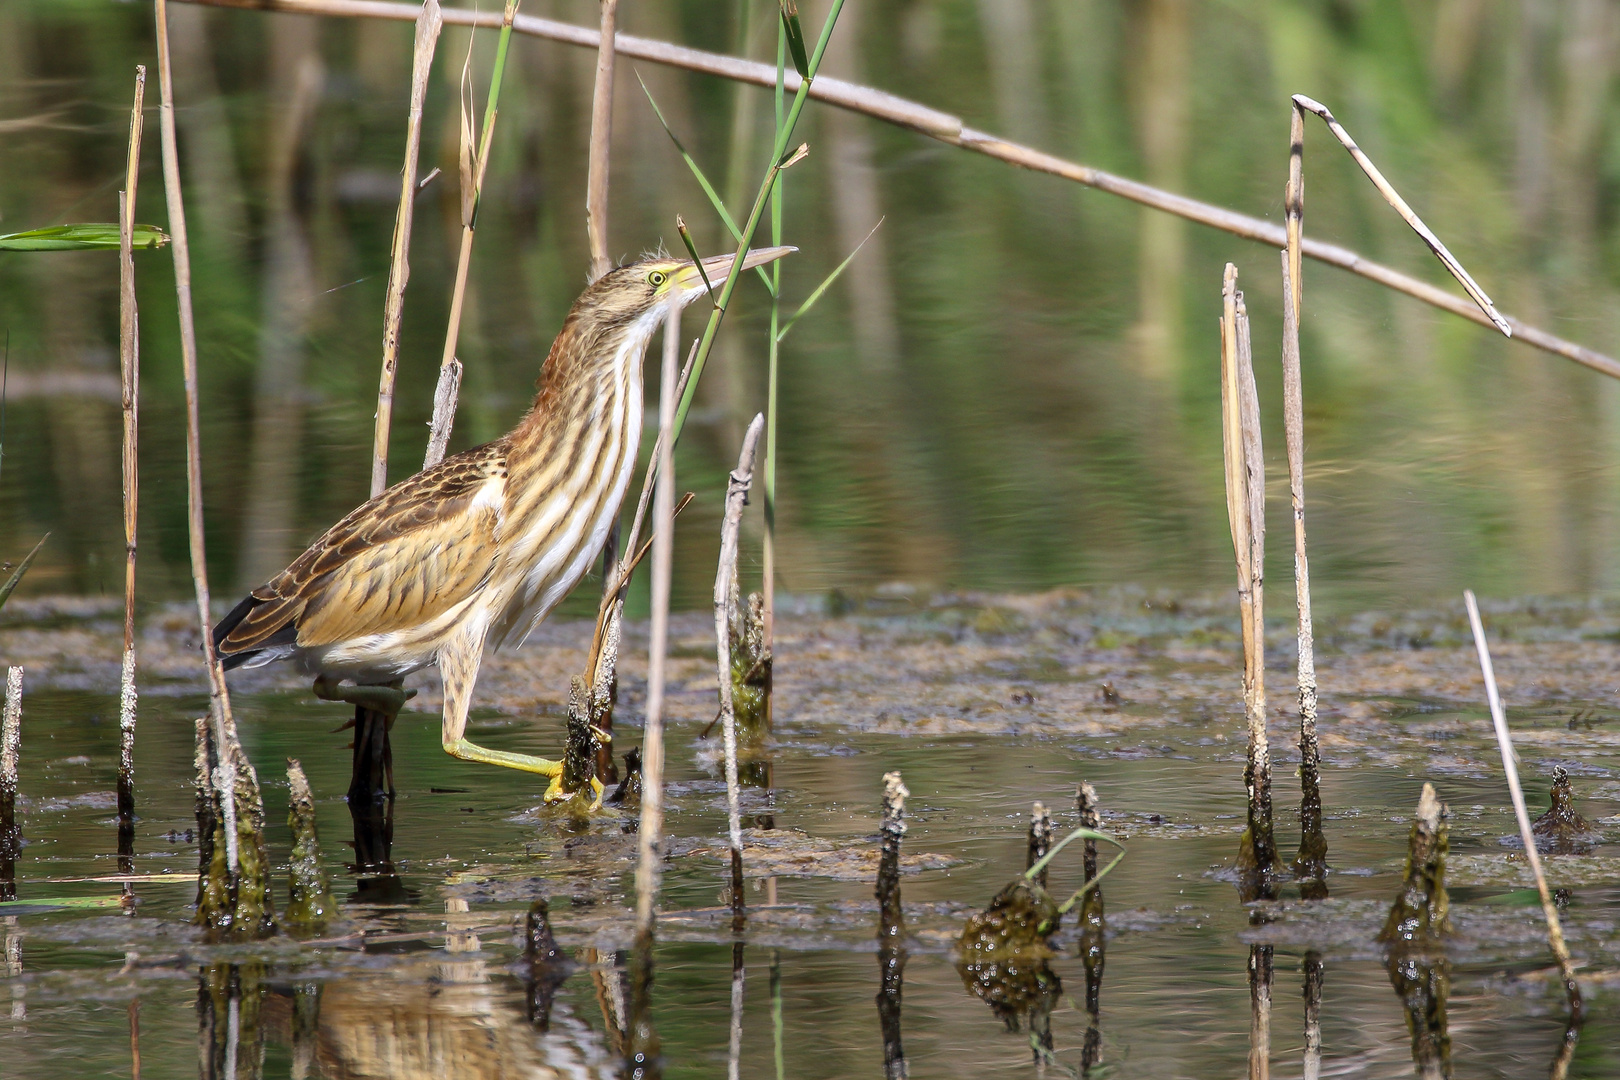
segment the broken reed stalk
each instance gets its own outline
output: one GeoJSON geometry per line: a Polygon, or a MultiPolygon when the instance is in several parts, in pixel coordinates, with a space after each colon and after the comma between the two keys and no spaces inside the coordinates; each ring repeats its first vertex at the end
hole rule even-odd
{"type": "MultiPolygon", "coordinates": [[[[897,771],[885,773],[880,832],[881,847],[876,889],[880,916],[877,934],[879,945],[880,987],[876,997],[884,1050],[885,1080],[900,1080],[909,1075],[901,1034],[903,980],[907,954],[904,944],[904,924],[899,881],[900,848],[906,829],[903,810],[909,793],[897,771]]],[[[778,1056],[778,1077],[782,1073],[778,1056]]]]}
{"type": "Polygon", "coordinates": [[[637,895],[637,939],[651,944],[660,872],[660,845],[662,824],[663,712],[673,554],[674,490],[675,481],[671,433],[675,404],[675,368],[679,344],[679,310],[672,307],[665,322],[659,404],[660,434],[657,448],[658,470],[654,503],[654,531],[652,539],[651,613],[648,684],[642,760],[642,797],[638,832],[639,864],[636,877],[637,895]]]}
{"type": "Polygon", "coordinates": [[[374,498],[387,488],[389,443],[404,294],[410,273],[408,255],[414,215],[423,109],[436,43],[444,22],[438,0],[425,0],[415,16],[412,80],[405,153],[401,176],[401,195],[394,228],[384,316],[383,352],[376,413],[370,494],[374,498]]]}
{"type": "Polygon", "coordinates": [[[1273,840],[1269,750],[1265,723],[1263,588],[1264,542],[1264,467],[1247,314],[1237,285],[1237,268],[1228,262],[1223,277],[1223,315],[1221,321],[1221,393],[1225,482],[1229,519],[1237,567],[1241,630],[1244,658],[1243,691],[1247,731],[1246,785],[1248,798],[1248,824],[1239,854],[1239,869],[1248,877],[1243,890],[1250,899],[1272,895],[1276,854],[1273,840]]]}
{"type": "Polygon", "coordinates": [[[607,237],[610,157],[612,136],[613,87],[616,57],[615,48],[618,0],[599,0],[601,17],[597,49],[598,53],[593,91],[588,167],[586,218],[591,261],[589,280],[594,281],[613,268],[607,237]]]}
{"type": "MultiPolygon", "coordinates": [[[[124,632],[120,697],[120,760],[117,797],[120,857],[132,856],[133,832],[134,803],[133,786],[133,750],[137,708],[136,661],[134,648],[138,505],[138,442],[139,328],[133,257],[133,233],[144,117],[145,66],[137,65],[133,103],[130,118],[125,184],[119,198],[120,250],[120,373],[121,377],[123,524],[126,543],[124,632]]],[[[120,866],[121,872],[132,872],[132,867],[120,866]]]]}
{"type": "Polygon", "coordinates": [[[720,715],[723,732],[732,882],[731,895],[735,931],[741,931],[744,914],[742,855],[737,757],[737,727],[734,703],[731,646],[731,618],[738,601],[737,565],[741,516],[753,479],[754,463],[764,421],[763,414],[757,414],[746,430],[736,468],[729,475],[723,510],[721,541],[713,599],[720,715]]]}
{"type": "Polygon", "coordinates": [[[1300,814],[1301,841],[1292,869],[1300,884],[1303,899],[1326,899],[1326,845],[1320,786],[1320,747],[1317,729],[1317,685],[1314,658],[1314,636],[1305,522],[1303,479],[1303,419],[1299,324],[1301,290],[1291,275],[1298,260],[1296,224],[1303,210],[1302,173],[1297,179],[1291,171],[1287,199],[1291,247],[1282,253],[1283,295],[1283,379],[1285,434],[1289,472],[1293,527],[1297,622],[1297,675],[1300,730],[1299,738],[1301,795],[1300,814]]]}
{"type": "Polygon", "coordinates": [[[272,932],[263,829],[263,804],[255,773],[238,740],[223,669],[213,645],[203,517],[196,339],[192,297],[188,239],[177,151],[166,0],[156,0],[155,13],[160,89],[160,127],[164,184],[173,250],[186,409],[187,516],[189,547],[204,658],[210,680],[210,741],[214,746],[208,783],[217,804],[224,848],[199,874],[219,878],[220,887],[208,895],[222,899],[223,907],[199,904],[197,918],[214,930],[261,937],[272,932]]]}
{"type": "Polygon", "coordinates": [[[15,861],[21,850],[21,837],[16,815],[16,806],[19,793],[18,772],[20,749],[20,728],[23,667],[8,667],[3,711],[0,715],[0,900],[15,900],[15,861]]]}
{"type": "Polygon", "coordinates": [[[1526,860],[1535,878],[1548,929],[1549,945],[1558,964],[1570,1007],[1572,1021],[1578,1023],[1584,1018],[1584,1004],[1569,952],[1563,936],[1556,906],[1546,881],[1516,768],[1517,757],[1513,748],[1476,599],[1471,590],[1466,590],[1464,596],[1484,680],[1492,719],[1524,848],[1526,860]]]}
{"type": "Polygon", "coordinates": [[[1273,945],[1252,945],[1248,961],[1248,973],[1251,996],[1251,1043],[1248,1061],[1248,1075],[1251,1080],[1269,1080],[1270,1039],[1273,973],[1274,964],[1273,945]]]}
{"type": "Polygon", "coordinates": [[[506,0],[488,96],[476,149],[473,143],[471,108],[471,47],[463,74],[460,125],[459,170],[461,201],[462,233],[445,342],[435,394],[429,441],[423,464],[424,470],[437,464],[444,458],[455,419],[463,366],[456,355],[471,254],[484,181],[498,110],[498,105],[513,23],[520,0],[506,0]]]}
{"type": "MultiPolygon", "coordinates": [[[[1285,228],[1276,224],[1071,161],[965,126],[961,118],[883,91],[823,75],[815,80],[808,97],[1031,171],[1056,176],[1277,250],[1286,246],[1285,228]]],[[[1496,325],[1474,302],[1373,261],[1346,247],[1310,238],[1301,239],[1303,254],[1478,324],[1496,325]]],[[[776,82],[772,65],[621,33],[616,35],[616,51],[624,56],[768,88],[776,82]]],[[[413,4],[373,0],[178,0],[208,6],[410,21],[419,13],[413,4]]],[[[1620,379],[1620,361],[1498,312],[1511,329],[1514,340],[1620,379]]],[[[514,22],[514,32],[596,50],[601,39],[597,29],[522,15],[514,22]]],[[[501,22],[497,13],[452,8],[445,16],[450,24],[496,28],[501,22]]],[[[797,91],[802,81],[795,72],[787,72],[787,90],[797,91]]]]}
{"type": "MultiPolygon", "coordinates": [[[[1297,116],[1300,109],[1310,111],[1321,118],[1335,137],[1345,148],[1389,204],[1419,236],[1456,279],[1485,315],[1506,337],[1513,337],[1514,331],[1508,320],[1498,313],[1491,300],[1444,245],[1422,221],[1370,160],[1325,106],[1304,95],[1292,96],[1297,116]]],[[[1303,127],[1301,123],[1298,128],[1301,134],[1299,142],[1302,157],[1303,127]]]]}

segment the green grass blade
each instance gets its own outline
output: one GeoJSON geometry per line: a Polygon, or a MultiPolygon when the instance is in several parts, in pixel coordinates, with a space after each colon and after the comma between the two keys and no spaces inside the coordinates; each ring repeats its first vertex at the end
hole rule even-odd
{"type": "Polygon", "coordinates": [[[20,563],[3,585],[0,585],[0,607],[3,607],[29,568],[35,557],[51,534],[47,532],[20,563]]]}
{"type": "Polygon", "coordinates": [[[123,906],[124,900],[122,893],[108,896],[92,897],[63,897],[7,901],[0,903],[0,911],[21,908],[43,908],[94,909],[115,908],[123,906]]]}
{"type": "Polygon", "coordinates": [[[1102,840],[1120,848],[1122,855],[1125,849],[1112,835],[1084,827],[1078,827],[1051,848],[1048,853],[1028,868],[1023,875],[1025,879],[1033,881],[1067,845],[1077,839],[1102,840]]]}
{"type": "Polygon", "coordinates": [[[781,17],[786,34],[788,45],[794,61],[795,69],[801,77],[809,77],[810,67],[805,47],[805,41],[795,0],[780,0],[781,17]]]}
{"type": "Polygon", "coordinates": [[[884,219],[880,219],[878,223],[856,247],[817,287],[805,300],[776,335],[776,342],[782,341],[798,320],[810,310],[826,291],[838,278],[881,225],[884,219]]]}
{"type": "Polygon", "coordinates": [[[1097,875],[1072,894],[1058,909],[1059,915],[1065,914],[1088,892],[1099,885],[1101,881],[1126,855],[1126,851],[1122,847],[1120,852],[1104,867],[1099,871],[1097,875]]]}
{"type": "MultiPolygon", "coordinates": [[[[119,226],[115,223],[75,223],[15,233],[0,236],[0,251],[45,251],[120,250],[119,226]]],[[[154,226],[137,224],[133,228],[132,248],[136,250],[154,250],[167,244],[170,237],[154,226]]]]}
{"type": "MultiPolygon", "coordinates": [[[[741,231],[725,206],[721,197],[670,126],[649,90],[637,71],[637,78],[659,122],[675,146],[734,240],[740,242],[741,231]]],[[[755,267],[756,272],[768,290],[772,290],[772,282],[764,267],[755,267]]],[[[694,250],[693,257],[696,261],[698,257],[694,250]]]]}
{"type": "Polygon", "coordinates": [[[712,303],[714,302],[714,288],[708,277],[701,258],[696,249],[687,227],[682,217],[677,215],[677,230],[697,269],[712,303]]]}

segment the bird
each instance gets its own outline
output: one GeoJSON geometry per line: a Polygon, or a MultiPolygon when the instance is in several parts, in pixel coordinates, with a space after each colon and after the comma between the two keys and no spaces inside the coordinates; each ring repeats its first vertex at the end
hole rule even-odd
{"type": "MultiPolygon", "coordinates": [[[[699,262],[654,255],[611,270],[589,285],[572,306],[542,365],[532,406],[511,431],[489,443],[454,454],[389,488],[352,511],[319,537],[285,569],[251,591],[212,630],[213,645],[226,670],[289,660],[313,680],[314,695],[383,713],[389,726],[415,691],[401,689],[404,676],[436,664],[443,682],[442,747],[452,757],[550,776],[547,801],[562,797],[560,761],[480,747],[464,734],[484,651],[523,641],[587,573],[616,520],[637,458],[643,415],[642,363],[648,343],[671,309],[682,309],[728,275],[736,255],[713,256],[699,262]]],[[[797,250],[790,246],[747,251],[742,269],[764,265],[797,250]]]]}

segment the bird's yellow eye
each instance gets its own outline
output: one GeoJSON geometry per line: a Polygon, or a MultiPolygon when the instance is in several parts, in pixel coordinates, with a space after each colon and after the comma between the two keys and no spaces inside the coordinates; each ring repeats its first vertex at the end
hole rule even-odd
{"type": "Polygon", "coordinates": [[[664,272],[655,270],[649,274],[647,279],[650,284],[655,287],[662,286],[668,278],[664,272]]]}

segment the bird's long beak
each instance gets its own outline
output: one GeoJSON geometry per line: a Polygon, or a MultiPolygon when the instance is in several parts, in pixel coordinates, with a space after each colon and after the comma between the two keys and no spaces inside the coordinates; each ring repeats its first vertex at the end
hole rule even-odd
{"type": "MultiPolygon", "coordinates": [[[[710,286],[718,290],[730,271],[735,258],[734,253],[710,257],[702,260],[703,274],[699,274],[696,265],[689,264],[680,268],[678,272],[678,283],[681,289],[692,297],[705,292],[704,275],[710,286]]],[[[759,249],[750,249],[744,257],[742,267],[745,271],[774,261],[799,250],[791,246],[778,246],[759,249]]]]}

